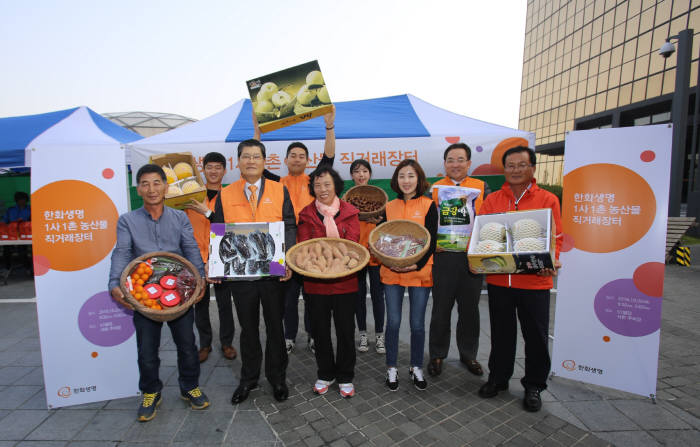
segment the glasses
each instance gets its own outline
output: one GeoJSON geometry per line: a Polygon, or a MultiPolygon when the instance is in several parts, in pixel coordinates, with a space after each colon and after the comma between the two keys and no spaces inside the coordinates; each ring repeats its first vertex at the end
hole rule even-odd
{"type": "Polygon", "coordinates": [[[455,159],[451,158],[447,158],[445,161],[446,164],[463,164],[468,162],[469,160],[465,158],[461,158],[455,159]]]}
{"type": "Polygon", "coordinates": [[[525,163],[521,163],[516,165],[512,164],[506,165],[505,168],[506,171],[510,171],[523,170],[532,166],[533,165],[525,163]]]}
{"type": "Polygon", "coordinates": [[[262,155],[258,154],[254,155],[244,154],[245,155],[241,155],[240,158],[241,159],[245,161],[253,160],[255,161],[259,161],[263,159],[262,155]]]}

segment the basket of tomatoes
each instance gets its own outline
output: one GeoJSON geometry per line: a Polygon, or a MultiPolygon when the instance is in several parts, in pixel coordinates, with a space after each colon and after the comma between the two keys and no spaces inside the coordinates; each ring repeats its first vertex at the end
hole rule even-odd
{"type": "Polygon", "coordinates": [[[129,263],[122,273],[120,282],[120,286],[127,300],[138,312],[155,321],[163,322],[173,320],[183,315],[188,309],[202,298],[206,284],[196,268],[185,258],[174,253],[166,252],[151,252],[138,257],[129,263]]]}

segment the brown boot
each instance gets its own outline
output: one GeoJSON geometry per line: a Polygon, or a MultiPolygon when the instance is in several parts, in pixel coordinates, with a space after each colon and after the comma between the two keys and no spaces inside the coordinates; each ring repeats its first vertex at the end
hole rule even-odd
{"type": "Polygon", "coordinates": [[[430,360],[430,361],[427,369],[430,376],[434,377],[440,375],[442,371],[442,366],[443,360],[439,358],[434,358],[430,360]]]}
{"type": "Polygon", "coordinates": [[[198,354],[200,364],[201,363],[205,362],[208,358],[209,353],[212,351],[211,345],[206,347],[203,347],[199,349],[198,354]]]}
{"type": "Polygon", "coordinates": [[[229,345],[225,345],[221,347],[223,352],[224,357],[230,360],[234,360],[237,356],[237,352],[235,348],[229,345]]]}

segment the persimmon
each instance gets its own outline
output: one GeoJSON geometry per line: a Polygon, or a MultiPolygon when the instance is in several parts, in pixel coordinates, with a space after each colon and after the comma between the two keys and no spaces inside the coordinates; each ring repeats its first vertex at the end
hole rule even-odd
{"type": "Polygon", "coordinates": [[[140,279],[136,279],[135,281],[137,285],[141,285],[141,286],[143,285],[145,281],[144,280],[139,278],[140,279]]]}
{"type": "Polygon", "coordinates": [[[140,275],[140,279],[142,279],[144,281],[148,280],[149,277],[150,276],[144,273],[140,275]]]}

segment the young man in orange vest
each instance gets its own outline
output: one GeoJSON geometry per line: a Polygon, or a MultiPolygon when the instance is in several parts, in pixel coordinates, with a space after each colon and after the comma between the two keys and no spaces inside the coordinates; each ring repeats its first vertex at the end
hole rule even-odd
{"type": "MultiPolygon", "coordinates": [[[[309,191],[309,176],[305,172],[309,159],[308,148],[302,142],[293,142],[288,147],[284,162],[288,170],[288,175],[281,178],[280,182],[286,186],[293,204],[295,215],[297,219],[301,210],[314,200],[309,191]]],[[[284,316],[285,344],[288,355],[294,350],[296,337],[299,323],[298,308],[299,294],[302,287],[302,279],[299,274],[294,273],[291,279],[285,286],[285,307],[284,316]]],[[[335,133],[334,129],[335,107],[333,106],[332,111],[324,115],[326,133],[324,147],[324,154],[317,166],[317,169],[324,166],[333,167],[335,152],[335,133]]],[[[311,333],[308,312],[305,306],[304,315],[305,328],[308,335],[308,344],[310,351],[314,351],[313,335],[311,333]]]]}
{"type": "MultiPolygon", "coordinates": [[[[491,352],[489,358],[489,380],[478,390],[481,398],[490,398],[509,388],[509,381],[513,373],[517,339],[517,314],[525,344],[525,373],[520,382],[525,389],[523,404],[525,410],[532,412],[539,411],[542,405],[540,394],[547,386],[546,382],[551,364],[548,348],[550,290],[553,286],[552,277],[562,265],[558,260],[562,239],[557,237],[554,269],[545,268],[534,274],[487,274],[491,334],[491,352]]],[[[502,158],[506,182],[501,189],[488,196],[481,207],[480,214],[500,213],[510,211],[551,208],[557,235],[562,231],[559,199],[553,194],[538,187],[534,178],[536,163],[536,153],[530,148],[519,146],[506,151],[502,158]]]]}
{"type": "MultiPolygon", "coordinates": [[[[241,328],[240,347],[242,364],[239,385],[233,394],[231,401],[234,405],[246,400],[251,390],[257,387],[263,355],[259,337],[259,317],[261,304],[266,329],[265,370],[266,378],[273,388],[273,396],[278,402],[288,399],[288,388],[285,381],[288,361],[284,340],[282,320],[284,309],[284,290],[282,282],[289,280],[292,271],[287,268],[284,278],[268,277],[253,281],[232,281],[226,283],[232,293],[241,328]]],[[[287,250],[296,243],[296,221],[293,205],[286,187],[280,183],[264,179],[265,147],[259,140],[251,139],[238,144],[238,163],[241,179],[223,188],[217,197],[211,223],[266,222],[285,221],[285,246],[287,250]]]]}
{"type": "MultiPolygon", "coordinates": [[[[479,341],[480,322],[479,305],[483,275],[476,275],[469,272],[466,252],[447,252],[438,247],[434,256],[433,273],[433,299],[429,338],[429,357],[428,372],[432,377],[441,374],[443,362],[449,351],[451,332],[451,314],[456,300],[458,316],[456,331],[456,340],[461,361],[471,373],[479,376],[483,375],[482,367],[476,359],[479,341]]],[[[478,213],[485,194],[486,184],[480,180],[467,176],[471,163],[471,149],[463,142],[449,145],[443,154],[446,177],[438,181],[435,185],[453,185],[477,189],[481,192],[474,203],[474,214],[478,213]]],[[[433,199],[438,207],[437,188],[433,188],[433,199]]]]}
{"type": "MultiPolygon", "coordinates": [[[[226,171],[226,158],[218,152],[210,152],[204,156],[203,163],[204,176],[206,180],[207,196],[204,202],[193,201],[185,207],[194,231],[194,235],[200,250],[203,261],[207,263],[209,252],[210,228],[209,218],[213,212],[215,199],[222,187],[222,181],[226,171]]],[[[214,284],[220,326],[219,335],[222,351],[225,358],[232,360],[237,357],[236,349],[232,346],[235,330],[231,297],[228,287],[221,284],[214,284]]],[[[205,294],[202,299],[195,305],[195,322],[199,335],[200,345],[198,354],[200,363],[206,361],[211,350],[212,338],[212,329],[209,315],[210,295],[210,287],[206,287],[205,294]]]]}

